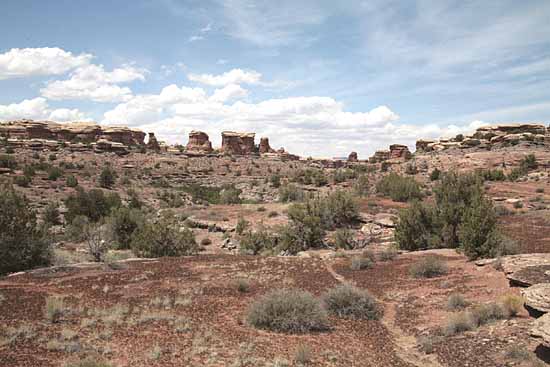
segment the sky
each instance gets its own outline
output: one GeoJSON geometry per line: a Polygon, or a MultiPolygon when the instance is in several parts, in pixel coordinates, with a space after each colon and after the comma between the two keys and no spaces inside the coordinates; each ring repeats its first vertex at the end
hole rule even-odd
{"type": "Polygon", "coordinates": [[[152,132],[170,144],[186,144],[190,130],[207,131],[215,147],[220,145],[222,131],[256,132],[257,136],[269,136],[271,145],[304,156],[325,157],[344,156],[355,150],[361,159],[393,143],[408,144],[413,150],[415,139],[445,137],[471,132],[481,125],[508,122],[549,122],[550,113],[550,0],[413,0],[333,1],[287,0],[267,1],[235,0],[1,0],[0,5],[0,121],[27,118],[62,122],[93,121],[108,125],[125,125],[152,132]]]}

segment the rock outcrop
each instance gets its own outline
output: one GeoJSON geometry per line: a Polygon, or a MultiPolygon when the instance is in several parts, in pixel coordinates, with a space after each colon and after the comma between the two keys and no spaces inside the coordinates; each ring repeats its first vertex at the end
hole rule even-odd
{"type": "Polygon", "coordinates": [[[29,140],[36,139],[41,140],[60,141],[69,143],[92,143],[102,139],[127,145],[143,145],[144,141],[145,133],[139,130],[126,127],[102,126],[94,123],[82,122],[77,122],[62,124],[50,121],[18,120],[5,122],[0,124],[0,135],[9,139],[24,140],[29,140]]]}
{"type": "Polygon", "coordinates": [[[534,310],[540,313],[546,313],[550,312],[550,283],[540,283],[521,290],[521,293],[525,300],[525,306],[534,310]]]}
{"type": "Polygon", "coordinates": [[[210,142],[209,137],[205,132],[199,131],[193,131],[189,132],[189,140],[186,149],[188,152],[199,153],[210,153],[213,151],[211,142],[210,142]]]}
{"type": "Polygon", "coordinates": [[[149,132],[149,136],[147,144],[147,149],[155,151],[157,151],[157,152],[161,150],[160,145],[153,132],[149,132]]]}
{"type": "Polygon", "coordinates": [[[546,313],[546,314],[539,318],[535,320],[533,326],[531,330],[531,335],[541,340],[541,344],[547,348],[550,348],[550,313],[546,313]]]}
{"type": "Polygon", "coordinates": [[[357,152],[354,151],[352,152],[348,155],[347,161],[350,162],[358,162],[358,156],[357,152]]]}
{"type": "Polygon", "coordinates": [[[542,283],[550,283],[550,265],[535,265],[533,266],[528,266],[523,268],[508,275],[508,279],[514,284],[521,286],[530,286],[542,283]]]}
{"type": "Polygon", "coordinates": [[[390,159],[390,151],[388,150],[379,150],[378,152],[377,150],[373,156],[369,158],[369,162],[374,163],[382,162],[390,159]]]}
{"type": "Polygon", "coordinates": [[[406,145],[394,144],[390,146],[390,159],[403,159],[407,160],[411,158],[411,153],[406,145]]]}
{"type": "Polygon", "coordinates": [[[260,154],[273,153],[275,152],[275,150],[271,148],[269,142],[269,138],[265,137],[261,137],[259,147],[259,152],[260,154]]]}
{"type": "Polygon", "coordinates": [[[254,143],[255,133],[240,133],[228,131],[224,131],[222,134],[222,142],[221,151],[226,154],[235,155],[247,155],[256,154],[257,152],[256,148],[254,143]]]}
{"type": "Polygon", "coordinates": [[[475,133],[469,136],[463,136],[461,135],[451,139],[429,140],[421,139],[416,142],[416,151],[420,153],[443,150],[451,148],[458,148],[462,149],[473,148],[486,149],[492,146],[499,146],[514,145],[522,143],[527,144],[550,144],[550,135],[549,128],[542,124],[534,124],[519,123],[515,124],[501,124],[481,127],[477,129],[475,133]]]}

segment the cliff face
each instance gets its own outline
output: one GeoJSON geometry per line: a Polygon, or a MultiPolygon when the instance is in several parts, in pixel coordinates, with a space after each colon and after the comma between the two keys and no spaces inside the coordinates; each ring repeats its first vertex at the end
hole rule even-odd
{"type": "Polygon", "coordinates": [[[87,143],[97,142],[101,139],[123,144],[128,145],[144,145],[145,132],[138,130],[125,127],[103,126],[93,123],[78,122],[66,124],[62,124],[50,121],[17,120],[15,121],[10,121],[0,124],[0,136],[4,136],[10,139],[29,140],[34,139],[53,140],[76,143],[78,142],[87,143]]]}
{"type": "Polygon", "coordinates": [[[474,134],[467,136],[460,136],[450,139],[428,140],[421,139],[416,142],[416,151],[420,153],[434,151],[439,151],[451,148],[455,148],[464,149],[477,147],[481,149],[488,149],[494,146],[516,145],[521,143],[528,144],[550,145],[550,129],[542,124],[533,124],[517,123],[515,124],[501,124],[482,127],[478,128],[474,134]]]}

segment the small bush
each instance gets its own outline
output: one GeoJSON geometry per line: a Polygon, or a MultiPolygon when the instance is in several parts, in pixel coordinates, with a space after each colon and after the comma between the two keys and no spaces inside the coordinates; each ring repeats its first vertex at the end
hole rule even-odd
{"type": "Polygon", "coordinates": [[[263,206],[261,206],[257,208],[257,212],[265,212],[268,210],[263,206]]]}
{"type": "Polygon", "coordinates": [[[502,307],[506,316],[508,317],[517,316],[522,310],[524,305],[524,301],[522,297],[517,295],[509,294],[500,299],[500,304],[502,307]]]}
{"type": "Polygon", "coordinates": [[[235,228],[235,232],[239,235],[242,235],[250,226],[250,222],[241,217],[239,219],[235,228]]]}
{"type": "Polygon", "coordinates": [[[177,221],[174,217],[163,217],[157,223],[147,222],[138,229],[133,236],[131,248],[138,257],[144,257],[182,256],[195,254],[199,249],[192,231],[186,228],[181,228],[177,221]]]}
{"type": "Polygon", "coordinates": [[[209,238],[204,238],[200,241],[200,245],[204,247],[205,246],[207,246],[212,244],[212,240],[209,238]]]}
{"type": "Polygon", "coordinates": [[[508,318],[507,317],[506,312],[502,305],[495,303],[489,303],[474,307],[470,312],[471,318],[475,326],[481,326],[494,321],[508,318]]]}
{"type": "Polygon", "coordinates": [[[241,293],[246,293],[250,291],[250,283],[247,279],[243,278],[242,278],[235,280],[235,288],[241,293]]]}
{"type": "Polygon", "coordinates": [[[413,277],[418,278],[431,278],[440,276],[446,274],[448,270],[446,265],[440,260],[434,256],[429,256],[422,259],[413,264],[410,269],[410,273],[413,277]]]}
{"type": "Polygon", "coordinates": [[[220,199],[219,197],[220,204],[232,205],[233,204],[240,204],[242,201],[240,197],[241,191],[242,190],[237,189],[234,187],[228,187],[223,189],[222,189],[220,193],[220,199]]]}
{"type": "Polygon", "coordinates": [[[263,228],[256,231],[247,231],[242,235],[240,239],[239,250],[242,254],[254,255],[260,254],[266,252],[272,252],[277,244],[277,237],[272,234],[265,229],[263,228]]]}
{"type": "Polygon", "coordinates": [[[287,333],[305,333],[313,331],[320,331],[328,329],[328,318],[319,301],[312,295],[308,292],[294,289],[295,290],[276,290],[267,294],[250,306],[247,312],[247,322],[255,328],[287,333]]]}
{"type": "Polygon", "coordinates": [[[472,318],[469,312],[459,312],[449,316],[443,329],[444,335],[451,336],[462,332],[469,331],[474,329],[476,325],[472,320],[472,318]]]}
{"type": "Polygon", "coordinates": [[[391,247],[379,253],[379,260],[382,261],[390,261],[395,259],[398,255],[398,251],[394,248],[391,247]]]}
{"type": "Polygon", "coordinates": [[[327,309],[331,313],[343,318],[364,319],[377,320],[382,316],[383,310],[367,290],[357,288],[348,284],[342,284],[331,289],[324,295],[323,299],[327,309]]]}
{"type": "Polygon", "coordinates": [[[71,222],[76,216],[81,215],[85,216],[93,222],[96,222],[103,217],[108,215],[113,208],[121,207],[121,200],[117,193],[111,193],[105,194],[101,189],[93,189],[87,192],[83,188],[77,187],[76,193],[69,195],[64,201],[67,208],[67,212],[65,216],[68,222],[71,222]]]}
{"type": "Polygon", "coordinates": [[[294,184],[288,184],[280,187],[278,191],[279,195],[279,201],[281,202],[285,202],[302,201],[304,198],[304,192],[294,184]]]}
{"type": "Polygon", "coordinates": [[[63,175],[63,171],[59,168],[53,166],[48,169],[48,180],[53,181],[55,181],[63,175]]]}
{"type": "Polygon", "coordinates": [[[353,233],[351,230],[347,229],[339,229],[335,232],[334,236],[334,240],[335,246],[338,249],[345,249],[349,250],[354,248],[354,238],[353,233]]]}
{"type": "Polygon", "coordinates": [[[351,264],[350,266],[352,270],[361,270],[368,269],[373,267],[373,261],[369,258],[356,256],[351,259],[351,264]]]}
{"type": "Polygon", "coordinates": [[[439,180],[441,172],[438,168],[435,168],[430,174],[430,179],[431,181],[435,181],[439,180]]]}
{"type": "Polygon", "coordinates": [[[468,306],[469,302],[465,299],[463,295],[458,293],[454,293],[448,298],[447,305],[447,309],[450,310],[454,311],[462,309],[468,306]]]}
{"type": "Polygon", "coordinates": [[[14,178],[14,182],[17,186],[22,187],[29,187],[29,186],[31,182],[31,178],[28,176],[24,175],[22,176],[17,176],[14,178]]]}
{"type": "Polygon", "coordinates": [[[421,199],[422,195],[419,184],[411,177],[404,177],[395,173],[391,173],[388,175],[383,177],[376,185],[377,192],[381,193],[386,196],[389,196],[393,201],[403,202],[415,199],[421,199]]]}
{"type": "Polygon", "coordinates": [[[133,235],[139,227],[141,227],[145,221],[143,213],[138,209],[132,209],[124,207],[120,207],[112,210],[110,215],[107,220],[111,236],[119,249],[129,249],[131,245],[133,235]]]}
{"type": "Polygon", "coordinates": [[[44,222],[49,225],[57,225],[61,223],[60,218],[60,214],[58,206],[58,204],[53,202],[47,205],[44,211],[44,222]]]}
{"type": "Polygon", "coordinates": [[[0,168],[14,169],[17,168],[17,162],[13,156],[9,155],[1,154],[0,157],[0,168]]]}
{"type": "Polygon", "coordinates": [[[55,323],[59,322],[65,310],[64,305],[63,299],[59,297],[52,297],[54,296],[46,298],[46,302],[44,311],[46,319],[51,323],[55,323]]]}
{"type": "Polygon", "coordinates": [[[268,218],[273,218],[279,216],[279,213],[276,211],[270,211],[268,214],[268,218]]]}
{"type": "Polygon", "coordinates": [[[100,187],[108,189],[112,188],[116,182],[117,176],[116,172],[109,166],[107,166],[103,168],[102,172],[101,172],[98,180],[100,187]]]}
{"type": "Polygon", "coordinates": [[[71,187],[73,188],[78,186],[78,182],[77,178],[73,175],[70,175],[66,177],[66,185],[67,187],[71,187]]]}
{"type": "Polygon", "coordinates": [[[301,344],[297,347],[295,354],[294,361],[299,365],[305,365],[311,362],[312,357],[312,353],[310,348],[307,345],[301,344]]]}

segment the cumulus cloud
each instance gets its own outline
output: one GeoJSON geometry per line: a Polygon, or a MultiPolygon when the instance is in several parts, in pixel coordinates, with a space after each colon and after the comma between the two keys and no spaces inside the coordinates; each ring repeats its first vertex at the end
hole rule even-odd
{"type": "Polygon", "coordinates": [[[248,95],[248,91],[240,86],[235,84],[230,84],[220,89],[216,89],[213,94],[209,99],[212,101],[221,102],[225,102],[231,100],[244,98],[248,95]]]}
{"type": "Polygon", "coordinates": [[[4,79],[40,75],[58,75],[63,74],[75,68],[88,64],[93,56],[89,54],[74,55],[57,47],[53,48],[44,47],[46,48],[14,48],[0,55],[0,80],[4,79]]]}
{"type": "Polygon", "coordinates": [[[231,71],[224,73],[220,75],[204,74],[188,74],[189,80],[197,82],[203,84],[213,86],[225,86],[231,84],[257,84],[260,82],[262,75],[254,70],[247,71],[240,69],[232,69],[231,71]]]}
{"type": "Polygon", "coordinates": [[[132,96],[132,91],[127,87],[121,87],[117,84],[131,82],[137,80],[145,80],[146,70],[137,68],[131,65],[124,65],[109,72],[105,70],[103,65],[98,65],[90,64],[78,68],[70,75],[69,79],[49,82],[41,91],[43,96],[53,100],[90,100],[98,102],[118,102],[127,100],[132,96]]]}
{"type": "Polygon", "coordinates": [[[79,121],[89,121],[90,119],[86,117],[86,115],[77,109],[68,109],[64,108],[58,109],[51,109],[45,98],[39,97],[32,99],[26,99],[21,102],[7,105],[0,105],[0,120],[30,119],[41,120],[50,120],[58,122],[79,121]]]}

